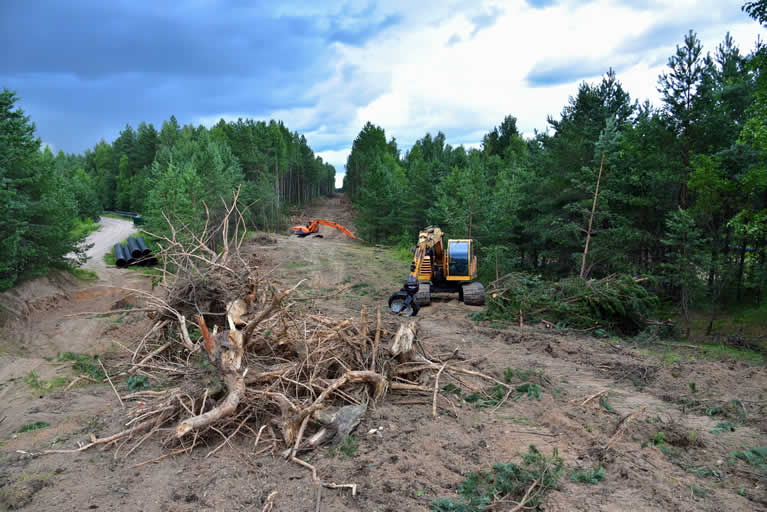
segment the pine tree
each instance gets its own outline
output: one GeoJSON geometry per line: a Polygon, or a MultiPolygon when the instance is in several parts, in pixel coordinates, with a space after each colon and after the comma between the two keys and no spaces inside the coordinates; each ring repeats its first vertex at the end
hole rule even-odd
{"type": "Polygon", "coordinates": [[[5,88],[0,94],[0,209],[3,213],[0,219],[0,290],[7,289],[20,279],[45,274],[52,266],[66,264],[65,256],[73,251],[81,255],[82,251],[76,248],[79,240],[74,239],[70,231],[77,214],[76,204],[69,188],[55,168],[55,159],[48,148],[44,154],[40,152],[41,141],[34,136],[35,127],[20,108],[14,108],[17,96],[5,88]]]}

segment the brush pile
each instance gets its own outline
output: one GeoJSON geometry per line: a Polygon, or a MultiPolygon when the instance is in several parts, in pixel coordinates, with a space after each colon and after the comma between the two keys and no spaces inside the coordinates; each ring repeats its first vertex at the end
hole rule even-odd
{"type": "Polygon", "coordinates": [[[566,327],[591,330],[599,329],[626,334],[635,334],[646,327],[648,317],[658,305],[658,297],[642,285],[648,279],[616,274],[600,279],[585,280],[579,277],[566,278],[555,282],[548,282],[537,276],[519,272],[506,275],[491,283],[488,292],[488,308],[484,314],[486,318],[524,322],[539,322],[566,327]]]}
{"type": "Polygon", "coordinates": [[[235,436],[253,439],[248,449],[251,455],[270,452],[311,469],[314,481],[330,488],[337,485],[319,481],[315,468],[295,455],[314,448],[338,435],[348,435],[360,421],[368,406],[382,400],[389,393],[425,393],[432,397],[435,418],[438,399],[450,401],[438,393],[440,376],[476,391],[480,388],[463,382],[455,373],[509,387],[493,378],[460,366],[456,351],[441,360],[417,353],[416,323],[389,316],[383,319],[379,308],[373,321],[364,307],[357,318],[336,319],[303,309],[299,301],[291,302],[291,294],[298,286],[282,291],[272,285],[256,254],[247,254],[243,244],[246,237],[236,195],[221,224],[198,235],[172,225],[170,237],[158,237],[163,274],[162,293],[144,294],[145,308],[155,323],[122,366],[111,366],[112,379],[126,378],[132,393],[120,397],[126,404],[128,430],[102,439],[91,436],[91,443],[74,450],[50,450],[44,453],[78,452],[95,445],[119,445],[117,452],[126,457],[153,436],[166,446],[165,455],[148,463],[206,446],[210,455],[231,444],[235,436]]]}

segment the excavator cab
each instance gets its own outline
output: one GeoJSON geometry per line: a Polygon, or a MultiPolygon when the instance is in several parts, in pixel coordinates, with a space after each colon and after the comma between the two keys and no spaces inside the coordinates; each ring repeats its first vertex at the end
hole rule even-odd
{"type": "Polygon", "coordinates": [[[448,243],[448,279],[451,277],[455,278],[458,277],[466,278],[470,276],[471,246],[471,242],[464,240],[450,240],[448,243]]]}

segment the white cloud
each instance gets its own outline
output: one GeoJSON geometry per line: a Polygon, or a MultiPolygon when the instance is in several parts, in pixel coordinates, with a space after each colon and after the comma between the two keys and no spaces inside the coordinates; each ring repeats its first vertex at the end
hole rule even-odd
{"type": "Polygon", "coordinates": [[[475,144],[508,114],[517,116],[519,130],[530,135],[534,129],[545,130],[547,114],[557,117],[582,80],[597,81],[610,66],[618,69],[618,78],[634,99],[649,99],[658,106],[657,79],[667,60],[689,29],[696,30],[706,50],[712,52],[729,30],[744,53],[750,50],[763,29],[740,12],[741,0],[679,0],[675,2],[652,1],[635,5],[625,1],[596,0],[587,4],[580,0],[568,0],[537,10],[522,2],[500,2],[484,0],[467,4],[397,0],[376,5],[374,16],[380,18],[394,14],[403,17],[399,24],[381,32],[360,47],[334,43],[335,58],[327,81],[307,85],[308,106],[280,109],[259,116],[282,118],[291,129],[304,132],[310,144],[325,160],[335,165],[340,177],[352,142],[367,120],[379,125],[405,149],[427,132],[444,131],[450,144],[475,144]],[[547,70],[553,73],[568,71],[573,75],[563,81],[552,78],[549,87],[533,87],[528,79],[532,70],[547,70]],[[496,16],[478,32],[473,21],[486,12],[496,16]]]}

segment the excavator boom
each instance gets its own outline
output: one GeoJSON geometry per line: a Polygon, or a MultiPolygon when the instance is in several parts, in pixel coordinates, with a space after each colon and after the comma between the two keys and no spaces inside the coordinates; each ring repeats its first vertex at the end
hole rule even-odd
{"type": "Polygon", "coordinates": [[[347,228],[337,223],[322,219],[317,219],[304,226],[302,225],[292,227],[292,234],[300,237],[304,237],[315,234],[319,231],[319,225],[323,225],[337,229],[352,239],[358,239],[347,228]]]}

